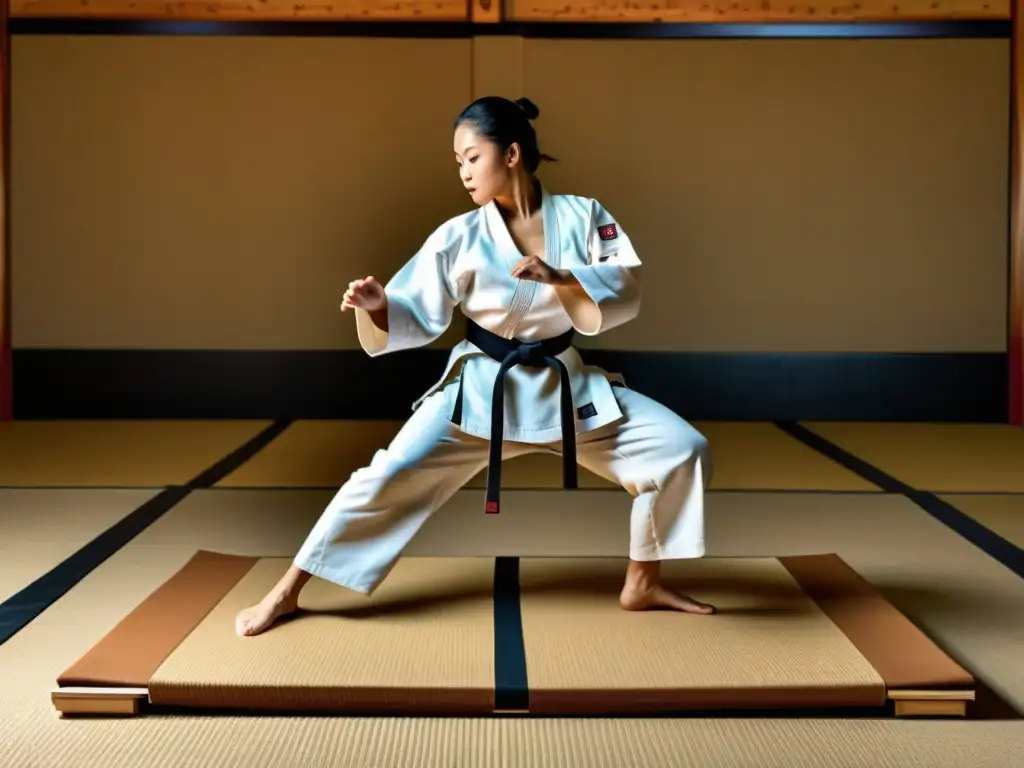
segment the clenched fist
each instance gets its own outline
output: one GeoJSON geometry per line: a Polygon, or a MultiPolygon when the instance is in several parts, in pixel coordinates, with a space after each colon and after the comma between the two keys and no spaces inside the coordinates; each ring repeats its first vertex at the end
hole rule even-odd
{"type": "Polygon", "coordinates": [[[372,275],[362,279],[351,282],[343,297],[341,308],[342,312],[351,309],[362,309],[368,312],[378,312],[384,310],[387,306],[387,297],[383,287],[372,275]]]}

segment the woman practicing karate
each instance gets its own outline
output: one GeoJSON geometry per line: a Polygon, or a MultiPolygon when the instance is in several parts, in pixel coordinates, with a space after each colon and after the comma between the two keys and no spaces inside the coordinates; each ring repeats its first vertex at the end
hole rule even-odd
{"type": "Polygon", "coordinates": [[[372,276],[351,282],[342,299],[341,311],[353,310],[360,344],[371,357],[425,345],[444,334],[458,305],[467,319],[467,337],[452,350],[444,376],[414,406],[413,413],[393,441],[341,487],[311,531],[287,572],[261,602],[238,613],[235,631],[244,637],[258,634],[297,609],[299,593],[312,575],[369,596],[381,583],[425,521],[483,468],[489,468],[485,512],[498,513],[501,460],[533,452],[562,452],[568,482],[575,484],[576,463],[622,486],[633,498],[630,523],[629,560],[619,602],[625,610],[667,608],[695,614],[713,614],[714,608],[669,590],[660,582],[660,561],[704,556],[704,495],[711,472],[707,440],[674,412],[626,386],[619,376],[584,364],[572,344],[573,334],[594,335],[632,320],[639,311],[641,262],[620,223],[594,198],[547,193],[534,175],[542,158],[531,121],[539,112],[529,100],[486,97],[471,103],[455,121],[454,150],[461,180],[477,208],[443,223],[385,287],[372,276]]]}

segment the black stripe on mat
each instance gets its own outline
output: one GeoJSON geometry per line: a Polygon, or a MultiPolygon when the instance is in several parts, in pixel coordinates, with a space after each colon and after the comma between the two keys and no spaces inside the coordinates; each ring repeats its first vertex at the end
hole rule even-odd
{"type": "Polygon", "coordinates": [[[776,426],[800,441],[888,492],[903,494],[930,515],[947,526],[1019,576],[1024,578],[1024,550],[1011,543],[950,504],[931,493],[913,488],[801,425],[790,422],[776,422],[776,426]]]}
{"type": "Polygon", "coordinates": [[[291,424],[291,419],[275,422],[253,438],[184,485],[168,487],[92,540],[45,574],[0,604],[0,645],[4,644],[95,569],[185,498],[194,490],[211,486],[232,472],[266,446],[291,424]]]}
{"type": "Polygon", "coordinates": [[[496,557],[495,562],[494,583],[495,695],[495,711],[527,711],[529,706],[529,693],[521,611],[518,557],[496,557]]]}

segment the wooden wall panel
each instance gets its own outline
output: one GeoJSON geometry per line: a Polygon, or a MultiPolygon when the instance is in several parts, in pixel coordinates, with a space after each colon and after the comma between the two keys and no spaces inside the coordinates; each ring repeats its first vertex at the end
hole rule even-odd
{"type": "MultiPolygon", "coordinates": [[[[178,0],[163,2],[159,0],[10,0],[11,15],[16,18],[77,18],[158,19],[248,21],[282,20],[367,21],[468,21],[470,8],[465,0],[322,0],[318,2],[301,2],[296,0],[178,0]]],[[[489,0],[496,5],[498,0],[489,0]]]]}
{"type": "Polygon", "coordinates": [[[500,23],[503,19],[503,12],[504,0],[469,0],[471,20],[475,23],[494,24],[500,23]]]}
{"type": "Polygon", "coordinates": [[[679,0],[673,3],[655,0],[506,0],[506,19],[519,21],[606,22],[644,22],[651,21],[676,22],[804,22],[896,20],[1009,19],[1012,0],[872,0],[812,0],[804,3],[736,2],[729,0],[679,0]]]}
{"type": "Polygon", "coordinates": [[[74,18],[242,20],[254,21],[291,19],[345,21],[468,21],[494,23],[502,20],[528,22],[759,22],[896,21],[966,19],[1009,19],[1012,0],[861,0],[813,0],[807,3],[734,2],[722,0],[678,0],[670,4],[662,0],[504,0],[368,0],[323,0],[311,3],[292,0],[55,0],[10,0],[10,13],[13,18],[74,18]]]}

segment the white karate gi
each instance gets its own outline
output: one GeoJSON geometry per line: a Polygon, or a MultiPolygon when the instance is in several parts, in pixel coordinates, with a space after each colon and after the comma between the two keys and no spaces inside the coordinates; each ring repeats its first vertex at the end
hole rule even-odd
{"type": "MultiPolygon", "coordinates": [[[[511,277],[511,269],[522,258],[495,203],[452,218],[433,232],[416,255],[386,284],[389,331],[381,332],[363,310],[355,310],[359,342],[371,357],[422,346],[440,337],[449,326],[456,306],[472,321],[501,337],[524,341],[547,340],[571,329],[590,336],[634,319],[640,307],[639,258],[619,224],[596,199],[541,192],[546,262],[554,268],[571,270],[590,300],[570,290],[511,277]]],[[[325,509],[295,558],[295,565],[309,573],[364,594],[373,593],[428,517],[487,465],[492,390],[499,363],[465,340],[453,348],[443,377],[413,405],[414,413],[387,448],[378,451],[369,465],[354,472],[325,509]],[[461,383],[463,399],[459,426],[451,421],[461,383]]],[[[707,439],[676,414],[650,398],[625,387],[622,377],[585,364],[572,347],[557,356],[569,371],[576,414],[578,464],[622,486],[633,498],[628,556],[638,562],[704,556],[704,495],[711,473],[707,439]]],[[[517,366],[508,371],[505,386],[504,459],[532,452],[561,452],[560,378],[552,368],[517,366]]]]}

